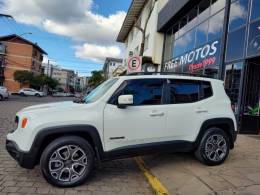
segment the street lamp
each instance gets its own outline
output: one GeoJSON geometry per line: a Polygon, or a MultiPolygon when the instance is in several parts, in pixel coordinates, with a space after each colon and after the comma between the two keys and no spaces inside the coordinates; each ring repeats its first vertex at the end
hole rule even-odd
{"type": "Polygon", "coordinates": [[[11,15],[4,14],[0,14],[0,17],[5,17],[9,18],[14,19],[11,15]]]}

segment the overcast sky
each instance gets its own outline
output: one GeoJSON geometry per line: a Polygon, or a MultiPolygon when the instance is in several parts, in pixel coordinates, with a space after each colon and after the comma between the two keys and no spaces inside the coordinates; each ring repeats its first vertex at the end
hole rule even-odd
{"type": "Polygon", "coordinates": [[[48,58],[66,68],[74,69],[84,75],[89,75],[92,70],[101,69],[105,56],[114,57],[122,57],[123,45],[116,43],[116,38],[126,14],[128,8],[130,4],[131,0],[0,0],[0,13],[10,14],[14,17],[16,21],[5,18],[0,18],[0,35],[14,34],[12,33],[21,34],[32,31],[32,35],[26,34],[23,37],[39,44],[48,54],[48,58]]]}

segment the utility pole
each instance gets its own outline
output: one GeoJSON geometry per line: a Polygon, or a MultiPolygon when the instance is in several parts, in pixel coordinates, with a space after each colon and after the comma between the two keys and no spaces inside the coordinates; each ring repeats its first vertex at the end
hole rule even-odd
{"type": "MultiPolygon", "coordinates": [[[[6,54],[1,54],[0,57],[1,62],[0,67],[0,86],[4,84],[4,77],[5,79],[4,74],[4,69],[5,61],[5,57],[4,55],[6,54]]],[[[11,15],[3,14],[0,13],[0,18],[3,17],[3,18],[7,18],[14,19],[11,15]]]]}

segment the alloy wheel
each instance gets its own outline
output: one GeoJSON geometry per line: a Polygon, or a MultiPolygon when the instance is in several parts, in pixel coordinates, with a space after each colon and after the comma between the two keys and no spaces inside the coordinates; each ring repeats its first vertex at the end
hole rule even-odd
{"type": "Polygon", "coordinates": [[[205,151],[207,158],[211,160],[217,162],[215,161],[220,161],[225,158],[225,157],[227,153],[227,144],[225,138],[221,135],[212,135],[207,139],[205,147],[205,151]]]}
{"type": "Polygon", "coordinates": [[[53,152],[49,160],[49,171],[52,177],[57,180],[64,182],[73,182],[80,179],[84,174],[84,173],[87,168],[88,162],[86,153],[78,146],[74,145],[66,145],[59,148],[53,152]]]}

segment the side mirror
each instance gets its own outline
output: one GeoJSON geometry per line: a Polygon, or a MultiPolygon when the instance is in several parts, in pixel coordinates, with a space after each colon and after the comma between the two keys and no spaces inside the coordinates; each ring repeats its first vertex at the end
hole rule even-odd
{"type": "Polygon", "coordinates": [[[133,103],[133,95],[120,95],[118,98],[118,107],[121,108],[126,108],[126,106],[134,104],[133,103]]]}

